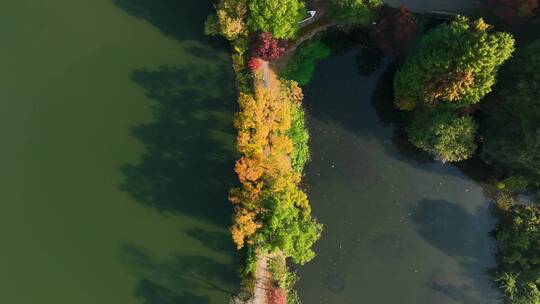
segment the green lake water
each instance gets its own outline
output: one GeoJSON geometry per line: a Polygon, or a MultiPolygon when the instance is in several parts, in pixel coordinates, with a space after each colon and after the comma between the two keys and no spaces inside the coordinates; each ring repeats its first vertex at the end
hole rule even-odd
{"type": "Polygon", "coordinates": [[[455,166],[436,162],[407,145],[390,124],[393,118],[391,103],[385,102],[391,95],[391,76],[379,70],[369,77],[362,77],[357,73],[354,53],[347,53],[327,60],[320,64],[311,83],[306,87],[304,104],[308,113],[312,159],[306,168],[305,183],[315,216],[324,224],[323,237],[314,247],[318,257],[299,269],[300,281],[297,288],[304,303],[315,304],[352,304],[365,303],[388,304],[477,304],[498,303],[499,295],[492,285],[487,271],[494,266],[493,241],[489,235],[494,223],[482,186],[466,176],[455,166]]]}
{"type": "Polygon", "coordinates": [[[199,0],[18,0],[4,1],[0,13],[0,35],[3,39],[0,55],[0,130],[5,143],[0,152],[2,161],[1,182],[0,235],[5,244],[1,251],[0,303],[21,304],[121,304],[226,303],[230,292],[236,289],[234,253],[228,232],[231,211],[226,200],[228,188],[233,183],[234,137],[232,114],[235,110],[233,79],[228,53],[223,41],[210,40],[202,36],[204,19],[212,9],[212,2],[199,0]]]}

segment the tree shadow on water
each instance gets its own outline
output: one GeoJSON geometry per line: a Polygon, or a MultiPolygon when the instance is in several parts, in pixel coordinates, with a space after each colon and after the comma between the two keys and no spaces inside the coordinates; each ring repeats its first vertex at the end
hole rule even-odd
{"type": "Polygon", "coordinates": [[[194,239],[199,241],[202,245],[216,252],[233,252],[235,248],[231,240],[230,234],[228,232],[216,231],[211,231],[198,228],[194,228],[186,231],[186,234],[194,239]]]}
{"type": "Polygon", "coordinates": [[[459,280],[449,278],[444,270],[437,270],[426,284],[429,288],[450,298],[459,303],[498,303],[498,294],[490,281],[489,270],[494,264],[494,256],[491,250],[492,244],[489,234],[494,225],[489,210],[478,209],[472,214],[459,205],[443,200],[432,200],[424,199],[410,209],[411,218],[418,232],[422,238],[460,264],[461,274],[471,280],[470,285],[459,280]]]}
{"type": "Polygon", "coordinates": [[[138,70],[133,73],[132,80],[145,89],[146,95],[156,103],[153,109],[154,121],[131,128],[132,135],[142,143],[145,149],[139,164],[124,165],[121,169],[125,178],[120,188],[128,193],[139,202],[167,214],[180,214],[208,221],[223,227],[229,225],[231,208],[226,199],[228,191],[234,180],[233,168],[235,156],[234,149],[234,130],[232,126],[232,120],[235,104],[230,72],[224,65],[211,69],[191,67],[185,69],[166,67],[162,67],[157,70],[138,70]]]}
{"type": "Polygon", "coordinates": [[[478,211],[474,214],[469,214],[462,206],[443,200],[433,200],[425,199],[420,201],[417,205],[410,210],[412,219],[420,236],[430,243],[439,250],[452,257],[461,257],[478,259],[487,251],[484,246],[489,234],[491,228],[488,222],[489,215],[487,211],[484,216],[478,211]]]}
{"type": "Polygon", "coordinates": [[[158,28],[166,35],[171,36],[179,40],[200,40],[204,39],[203,31],[205,18],[213,11],[212,0],[113,0],[114,5],[118,7],[134,17],[144,19],[158,28]]]}
{"type": "Polygon", "coordinates": [[[393,127],[393,133],[391,138],[393,145],[399,154],[406,159],[414,160],[418,164],[426,164],[434,161],[433,157],[427,153],[415,147],[408,139],[406,128],[408,117],[408,113],[401,111],[394,106],[394,88],[393,83],[394,77],[397,71],[397,66],[395,62],[389,62],[386,68],[378,80],[374,89],[371,100],[371,104],[377,113],[381,125],[385,127],[393,127]]]}
{"type": "Polygon", "coordinates": [[[233,266],[228,264],[224,264],[204,256],[189,256],[179,255],[170,257],[156,258],[142,248],[126,244],[121,249],[121,255],[122,261],[134,275],[140,278],[135,291],[135,296],[145,304],[211,304],[208,293],[222,293],[225,297],[232,293],[232,287],[236,282],[233,266]]]}
{"type": "Polygon", "coordinates": [[[342,55],[327,59],[316,71],[312,82],[305,88],[306,106],[310,115],[320,120],[334,122],[355,134],[366,137],[372,137],[382,142],[391,141],[391,145],[384,145],[390,154],[401,159],[416,161],[410,164],[417,166],[433,162],[433,157],[415,147],[408,141],[405,129],[407,119],[407,114],[400,111],[394,107],[393,79],[397,69],[396,65],[388,58],[384,58],[382,64],[368,76],[359,75],[356,69],[351,68],[351,64],[358,52],[350,51],[342,55]],[[384,129],[392,128],[390,137],[384,129]]]}

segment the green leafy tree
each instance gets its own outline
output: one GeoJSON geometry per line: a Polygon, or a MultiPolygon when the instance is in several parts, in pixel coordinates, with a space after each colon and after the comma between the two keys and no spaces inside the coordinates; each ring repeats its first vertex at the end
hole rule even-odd
{"type": "Polygon", "coordinates": [[[317,39],[318,40],[312,40],[303,44],[295,51],[294,55],[283,72],[283,76],[288,79],[297,81],[299,85],[305,85],[309,83],[314,72],[317,61],[327,58],[331,53],[331,49],[324,43],[317,39]]]}
{"type": "Polygon", "coordinates": [[[290,156],[292,168],[295,172],[302,172],[305,164],[309,159],[310,156],[308,143],[309,139],[309,134],[307,129],[305,125],[305,115],[299,104],[293,107],[291,114],[291,127],[288,131],[287,134],[292,141],[294,149],[290,156]]]}
{"type": "Polygon", "coordinates": [[[407,130],[410,141],[416,146],[430,153],[443,162],[451,161],[449,162],[460,161],[468,158],[473,154],[477,147],[475,141],[475,137],[477,126],[470,116],[459,117],[453,111],[445,110],[427,110],[417,112],[411,125],[407,130]]]}
{"type": "Polygon", "coordinates": [[[537,205],[529,206],[519,203],[514,202],[512,198],[507,195],[502,195],[497,198],[496,202],[502,210],[499,222],[495,231],[495,236],[497,244],[497,251],[496,255],[497,265],[497,270],[495,274],[495,280],[497,285],[501,288],[509,303],[516,304],[536,304],[540,303],[540,209],[537,205]]]}
{"type": "Polygon", "coordinates": [[[304,3],[298,0],[251,0],[249,4],[248,26],[252,32],[258,31],[263,32],[268,32],[272,33],[272,36],[279,39],[290,39],[295,37],[298,29],[299,23],[306,15],[306,11],[304,3]]]}
{"type": "Polygon", "coordinates": [[[382,0],[325,0],[326,5],[330,15],[343,23],[350,24],[355,24],[366,25],[373,21],[376,17],[375,9],[382,4],[382,0]]]}
{"type": "Polygon", "coordinates": [[[266,201],[266,208],[268,209],[265,221],[260,233],[257,236],[256,244],[270,251],[279,250],[286,256],[292,258],[295,263],[303,264],[314,258],[315,254],[311,248],[314,242],[319,239],[322,229],[322,225],[316,222],[311,215],[311,210],[307,202],[307,197],[305,193],[301,191],[296,191],[289,193],[285,193],[275,194],[266,201]]]}
{"type": "Polygon", "coordinates": [[[486,160],[502,165],[510,174],[524,177],[532,184],[540,184],[540,43],[540,39],[518,51],[515,57],[502,68],[500,74],[501,79],[495,87],[494,92],[486,103],[485,110],[483,156],[486,160]]]}
{"type": "Polygon", "coordinates": [[[439,26],[425,35],[405,62],[402,68],[396,75],[394,83],[395,89],[395,105],[401,109],[408,110],[425,107],[434,107],[442,105],[446,107],[459,108],[476,103],[488,93],[495,82],[498,67],[511,56],[514,49],[514,39],[510,34],[501,32],[489,33],[490,26],[481,19],[471,22],[466,17],[458,16],[453,22],[439,26]]]}

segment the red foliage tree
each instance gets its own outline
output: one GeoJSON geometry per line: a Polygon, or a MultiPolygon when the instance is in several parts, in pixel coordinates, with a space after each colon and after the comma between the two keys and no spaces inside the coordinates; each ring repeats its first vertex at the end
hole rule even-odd
{"type": "Polygon", "coordinates": [[[266,32],[264,33],[256,34],[251,37],[251,44],[250,48],[253,56],[262,58],[263,60],[270,61],[274,61],[279,59],[283,55],[286,50],[287,45],[285,41],[273,38],[271,33],[266,32]]]}
{"type": "Polygon", "coordinates": [[[489,0],[489,4],[495,7],[495,14],[504,21],[508,23],[512,22],[516,17],[529,17],[534,14],[534,10],[538,8],[538,0],[489,0]]]}
{"type": "Polygon", "coordinates": [[[402,56],[407,50],[416,29],[416,24],[410,11],[403,5],[396,9],[386,5],[384,5],[379,9],[378,16],[378,21],[371,28],[370,32],[376,43],[382,50],[391,53],[396,56],[402,56]]]}
{"type": "Polygon", "coordinates": [[[251,57],[248,62],[248,66],[251,71],[251,72],[255,72],[257,70],[262,66],[262,63],[261,59],[255,57],[251,57]]]}

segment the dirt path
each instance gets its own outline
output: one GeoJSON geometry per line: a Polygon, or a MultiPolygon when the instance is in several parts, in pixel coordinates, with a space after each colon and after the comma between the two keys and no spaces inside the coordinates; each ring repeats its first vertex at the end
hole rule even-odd
{"type": "Polygon", "coordinates": [[[263,88],[266,90],[271,90],[279,87],[280,83],[278,78],[276,74],[270,65],[268,61],[263,61],[261,69],[260,76],[255,78],[254,83],[254,85],[255,89],[259,89],[263,88]]]}
{"type": "Polygon", "coordinates": [[[271,278],[270,272],[268,270],[268,255],[258,255],[257,259],[255,271],[255,287],[253,300],[253,304],[267,304],[266,288],[270,282],[271,278]]]}
{"type": "MultiPolygon", "coordinates": [[[[276,303],[272,300],[269,300],[269,291],[277,290],[273,285],[275,284],[274,279],[271,272],[269,268],[269,261],[275,259],[279,259],[283,263],[285,263],[285,259],[284,255],[280,252],[275,252],[267,254],[261,254],[257,256],[257,259],[255,273],[255,284],[254,295],[252,304],[272,304],[276,303]]],[[[272,298],[270,295],[270,299],[272,298]]]]}

